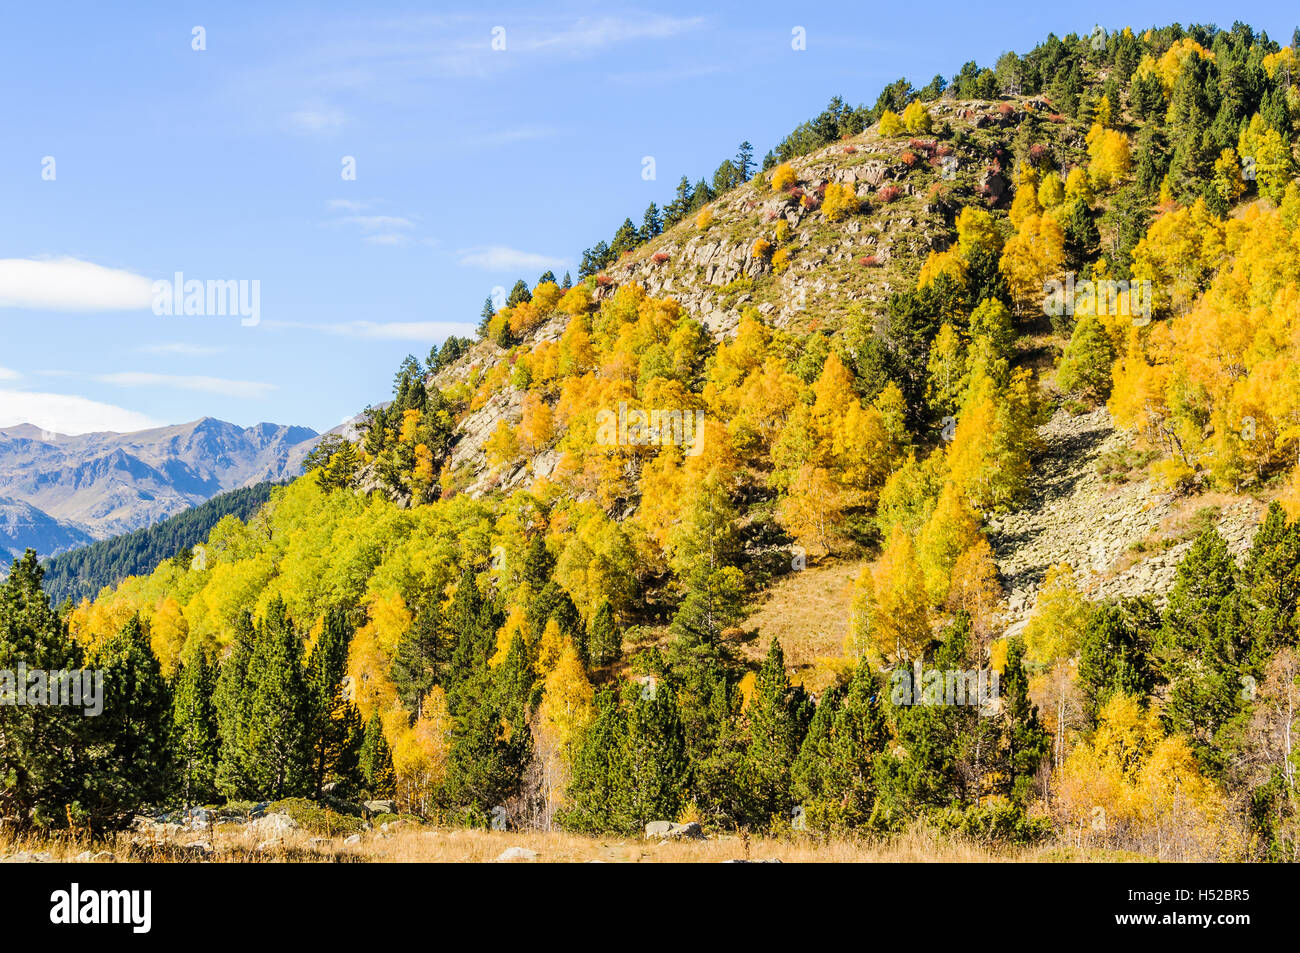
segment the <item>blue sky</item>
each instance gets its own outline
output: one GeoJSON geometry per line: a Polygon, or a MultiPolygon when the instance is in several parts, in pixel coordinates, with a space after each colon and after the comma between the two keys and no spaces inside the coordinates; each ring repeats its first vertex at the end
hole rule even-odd
{"type": "Polygon", "coordinates": [[[1049,33],[1156,24],[1244,20],[1286,44],[1300,13],[1281,4],[1100,2],[1072,9],[1036,4],[937,3],[890,7],[832,0],[812,5],[783,3],[630,5],[577,3],[493,7],[421,3],[104,3],[8,5],[0,23],[0,130],[0,427],[26,420],[63,432],[142,427],[214,416],[244,425],[265,421],[327,429],[388,394],[392,373],[406,352],[422,356],[448,333],[469,334],[492,287],[576,269],[581,252],[654,200],[664,204],[681,174],[705,177],[746,138],[760,156],[835,95],[870,105],[883,85],[904,74],[917,86],[972,59],[989,66],[1006,48],[1025,52],[1049,33]],[[245,327],[238,316],[154,315],[151,284],[179,272],[187,279],[259,282],[259,323],[245,327]],[[795,26],[806,29],[807,49],[791,50],[795,26]],[[655,156],[657,180],[640,175],[646,155],[655,156]],[[492,49],[494,27],[504,27],[505,50],[492,49]],[[355,159],[355,180],[341,176],[347,155],[355,159]]]}

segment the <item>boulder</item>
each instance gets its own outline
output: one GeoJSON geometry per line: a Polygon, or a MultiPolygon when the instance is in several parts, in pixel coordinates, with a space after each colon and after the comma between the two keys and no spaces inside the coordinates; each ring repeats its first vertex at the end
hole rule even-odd
{"type": "Polygon", "coordinates": [[[517,846],[513,846],[505,850],[496,858],[496,862],[532,861],[538,858],[538,852],[529,849],[517,846]]]}
{"type": "Polygon", "coordinates": [[[366,810],[373,814],[396,814],[396,806],[394,800],[372,800],[364,802],[364,806],[366,810]]]}
{"type": "Polygon", "coordinates": [[[647,823],[645,827],[645,836],[649,838],[672,839],[704,839],[704,833],[699,823],[693,822],[682,824],[666,821],[653,821],[647,823]]]}
{"type": "Polygon", "coordinates": [[[258,834],[281,834],[298,829],[299,825],[289,815],[282,813],[263,814],[251,823],[253,828],[258,834]]]}

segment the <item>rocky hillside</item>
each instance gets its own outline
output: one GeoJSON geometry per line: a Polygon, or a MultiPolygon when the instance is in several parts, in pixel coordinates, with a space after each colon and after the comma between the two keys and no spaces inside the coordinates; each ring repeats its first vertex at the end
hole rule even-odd
{"type": "MultiPolygon", "coordinates": [[[[744,307],[755,307],[772,326],[800,333],[838,330],[853,307],[877,311],[890,293],[912,287],[929,252],[947,248],[953,239],[955,218],[965,203],[1004,207],[1011,197],[1008,175],[1016,127],[1029,112],[1046,118],[1049,107],[1039,99],[1012,102],[941,100],[930,105],[936,129],[952,129],[952,137],[881,137],[876,126],[790,162],[796,181],[790,189],[774,193],[765,175],[731,190],[707,206],[707,214],[687,219],[631,252],[595,280],[595,298],[609,298],[622,284],[639,283],[652,296],[673,297],[719,340],[732,335],[744,307]],[[851,185],[862,205],[856,213],[831,223],[818,210],[827,185],[851,185]],[[776,240],[778,228],[788,237],[776,240]]],[[[522,393],[508,387],[460,419],[463,431],[449,464],[462,475],[457,484],[474,496],[492,489],[511,489],[553,471],[559,457],[550,451],[505,474],[489,474],[483,447],[499,421],[520,422],[522,393]]],[[[510,352],[489,340],[479,340],[462,359],[439,373],[433,383],[442,389],[467,382],[510,358],[510,352]]],[[[1084,144],[1072,127],[1045,121],[1059,154],[1082,161],[1084,144]]],[[[559,314],[530,331],[522,344],[560,340],[568,318],[559,314]]]]}
{"type": "Polygon", "coordinates": [[[1173,582],[1177,566],[1199,530],[1214,524],[1239,558],[1248,549],[1265,505],[1252,498],[1217,495],[1192,501],[1160,488],[1145,472],[1149,458],[1134,451],[1132,435],[1115,428],[1105,407],[1077,416],[1062,407],[1039,431],[1045,446],[1036,463],[1034,493],[1024,508],[990,521],[989,534],[1009,601],[1005,620],[1012,632],[1020,630],[1034,606],[1039,586],[1050,566],[1069,563],[1084,591],[1097,598],[1149,595],[1162,605],[1173,582]]]}
{"type": "MultiPolygon", "coordinates": [[[[952,240],[954,219],[964,204],[1004,209],[1012,197],[1007,170],[1013,167],[1017,129],[1030,113],[1066,165],[1085,162],[1083,136],[1039,98],[997,102],[941,100],[930,105],[938,136],[882,138],[876,126],[791,162],[796,184],[776,193],[763,175],[722,195],[706,209],[624,256],[595,281],[596,298],[608,298],[623,284],[640,283],[650,295],[675,298],[720,340],[732,334],[743,308],[755,307],[773,326],[797,332],[837,330],[853,307],[879,314],[889,293],[913,287],[922,263],[932,250],[944,250],[952,240]],[[828,184],[851,185],[861,205],[859,212],[832,223],[817,210],[828,184]],[[765,247],[779,227],[785,239],[765,247]]],[[[1263,504],[1253,499],[1221,496],[1193,503],[1161,489],[1145,473],[1150,460],[1133,450],[1133,436],[1115,429],[1105,408],[1082,414],[1060,409],[1041,430],[1044,445],[1028,506],[991,522],[988,528],[1008,598],[1006,625],[1018,629],[1034,606],[1039,585],[1050,565],[1069,562],[1087,590],[1097,597],[1163,593],[1197,530],[1216,524],[1238,554],[1248,547],[1263,504]]],[[[496,475],[486,466],[484,446],[500,420],[520,423],[522,392],[506,387],[459,419],[462,432],[449,461],[461,488],[472,494],[517,488],[554,471],[559,457],[552,449],[496,475]]],[[[462,360],[439,374],[435,382],[441,389],[465,383],[510,357],[509,351],[481,339],[462,360]]],[[[1026,354],[1047,371],[1060,344],[1048,334],[1027,342],[1026,354]]],[[[525,344],[559,340],[568,318],[559,314],[530,331],[525,344]]]]}
{"type": "Polygon", "coordinates": [[[196,422],[126,434],[102,433],[68,436],[50,433],[29,425],[0,429],[0,501],[0,549],[21,553],[29,545],[46,557],[87,542],[135,530],[207,500],[221,492],[266,481],[281,481],[299,474],[302,461],[318,438],[314,430],[264,423],[246,429],[207,417],[196,422]]]}

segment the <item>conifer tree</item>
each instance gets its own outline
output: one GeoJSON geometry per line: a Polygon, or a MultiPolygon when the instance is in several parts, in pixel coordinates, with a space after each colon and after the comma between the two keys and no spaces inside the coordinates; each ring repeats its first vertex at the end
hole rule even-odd
{"type": "Polygon", "coordinates": [[[195,645],[177,677],[172,710],[172,726],[181,796],[185,805],[210,803],[217,795],[216,782],[219,747],[216,710],[213,695],[216,685],[216,673],[209,664],[201,646],[195,645]]]}
{"type": "Polygon", "coordinates": [[[1117,693],[1143,698],[1151,689],[1155,681],[1151,659],[1151,639],[1159,624],[1159,617],[1146,600],[1127,600],[1119,604],[1103,604],[1093,609],[1084,628],[1079,654],[1078,679],[1085,715],[1094,722],[1103,705],[1117,693]]]}
{"type": "Polygon", "coordinates": [[[635,685],[630,690],[634,696],[628,715],[627,742],[627,809],[637,828],[652,820],[676,820],[685,804],[689,775],[684,729],[679,712],[675,693],[665,684],[648,694],[635,685]]]}
{"type": "Polygon", "coordinates": [[[386,739],[378,708],[376,707],[365,727],[364,738],[360,749],[359,768],[367,792],[372,798],[379,799],[390,798],[394,792],[396,780],[391,750],[386,739]]]}
{"type": "Polygon", "coordinates": [[[596,693],[591,720],[576,741],[574,758],[567,795],[568,807],[557,816],[560,824],[567,829],[589,833],[613,833],[632,834],[637,832],[635,821],[630,816],[628,806],[627,718],[616,691],[607,687],[596,693]]]}
{"type": "MultiPolygon", "coordinates": [[[[0,704],[0,775],[4,788],[0,798],[4,813],[24,825],[34,823],[62,825],[67,819],[66,807],[76,799],[76,788],[83,782],[74,770],[74,747],[88,719],[64,706],[0,704]]],[[[33,550],[27,549],[23,557],[13,563],[7,578],[0,586],[0,671],[15,672],[21,662],[31,669],[51,671],[80,668],[81,652],[42,590],[43,571],[33,550]]]]}
{"type": "Polygon", "coordinates": [[[1013,637],[1008,645],[1007,658],[1000,680],[1003,714],[1006,720],[1006,790],[1013,801],[1024,805],[1030,798],[1034,780],[1043,762],[1051,751],[1051,740],[1038,718],[1037,707],[1030,701],[1028,677],[1024,666],[1025,646],[1023,640],[1013,637]]]}
{"type": "Polygon", "coordinates": [[[86,760],[79,765],[87,780],[79,803],[94,830],[118,827],[142,806],[161,804],[172,791],[175,779],[171,739],[171,696],[149,642],[148,628],[136,615],[116,635],[98,644],[88,660],[89,668],[103,671],[103,712],[88,722],[86,760]]]}
{"type": "Polygon", "coordinates": [[[257,635],[250,617],[245,611],[237,620],[232,646],[220,668],[213,697],[216,714],[220,746],[216,781],[218,790],[223,796],[233,799],[253,795],[246,767],[244,743],[251,694],[247,689],[247,674],[257,635]]]}
{"type": "Polygon", "coordinates": [[[306,676],[309,708],[309,724],[311,752],[311,789],[318,798],[328,783],[348,792],[359,785],[358,760],[362,737],[359,713],[346,693],[344,682],[349,644],[353,634],[353,626],[346,610],[337,607],[327,612],[323,629],[308,660],[306,676]]]}
{"type": "Polygon", "coordinates": [[[258,796],[274,800],[311,791],[311,763],[310,700],[301,657],[301,640],[286,612],[284,603],[277,598],[268,608],[249,660],[245,686],[248,697],[247,721],[243,729],[243,751],[249,783],[258,796]]]}
{"type": "Polygon", "coordinates": [[[588,642],[592,666],[604,666],[617,661],[622,657],[623,636],[616,622],[608,599],[601,598],[591,619],[588,642]]]}
{"type": "Polygon", "coordinates": [[[436,598],[430,598],[417,612],[412,624],[400,638],[393,664],[393,679],[400,698],[412,714],[412,721],[418,721],[422,715],[425,697],[437,682],[443,653],[440,629],[441,615],[436,598]]]}
{"type": "Polygon", "coordinates": [[[757,676],[753,695],[746,712],[749,724],[749,742],[746,754],[746,777],[750,795],[752,816],[757,823],[764,825],[774,816],[788,816],[792,804],[790,800],[791,771],[813,715],[812,702],[801,687],[792,686],[785,670],[784,654],[778,640],[773,639],[764,663],[757,676]]]}

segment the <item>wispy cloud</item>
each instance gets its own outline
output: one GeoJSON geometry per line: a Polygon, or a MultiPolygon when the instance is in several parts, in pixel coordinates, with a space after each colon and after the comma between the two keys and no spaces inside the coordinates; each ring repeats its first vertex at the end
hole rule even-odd
{"type": "Polygon", "coordinates": [[[196,375],[171,375],[142,372],[120,372],[95,377],[97,381],[123,387],[156,387],[200,392],[245,399],[256,399],[265,398],[276,389],[276,385],[261,382],[234,380],[196,375]]]}
{"type": "Polygon", "coordinates": [[[724,72],[722,64],[701,64],[684,66],[610,73],[608,77],[611,81],[620,85],[643,87],[664,85],[692,80],[714,75],[724,72]]]}
{"type": "Polygon", "coordinates": [[[510,271],[563,268],[566,264],[565,259],[520,250],[500,245],[474,247],[458,252],[457,263],[462,267],[467,267],[490,271],[510,271]]]}
{"type": "Polygon", "coordinates": [[[50,259],[0,259],[0,307],[66,311],[101,311],[147,309],[152,305],[152,279],[124,270],[110,268],[74,258],[65,257],[50,259]]]}
{"type": "Polygon", "coordinates": [[[680,18],[658,15],[632,15],[582,18],[570,25],[548,31],[524,32],[520,48],[527,51],[553,51],[572,54],[588,54],[603,50],[617,44],[644,39],[668,39],[700,28],[706,23],[703,17],[680,18]]]}
{"type": "Polygon", "coordinates": [[[167,355],[192,357],[209,356],[224,353],[228,348],[217,346],[205,346],[179,342],[146,345],[138,348],[139,352],[160,355],[167,355]]]}
{"type": "Polygon", "coordinates": [[[341,130],[348,120],[345,114],[337,107],[304,107],[293,112],[287,117],[291,127],[301,133],[316,135],[331,135],[341,130]]]}
{"type": "Polygon", "coordinates": [[[0,390],[0,427],[7,427],[28,423],[52,432],[70,435],[98,432],[130,432],[161,426],[159,422],[143,414],[112,405],[72,395],[8,390],[0,390]]]}
{"type": "MultiPolygon", "coordinates": [[[[417,223],[414,216],[379,213],[367,214],[383,203],[375,201],[361,201],[341,199],[332,199],[327,202],[327,207],[334,210],[351,212],[352,214],[338,216],[326,222],[327,226],[359,229],[362,234],[362,240],[368,244],[394,246],[405,245],[414,240],[411,232],[417,229],[417,223]]],[[[428,244],[431,239],[421,239],[428,244]]]]}
{"type": "Polygon", "coordinates": [[[289,322],[285,321],[267,321],[262,324],[269,328],[304,329],[332,335],[383,341],[409,341],[429,343],[440,341],[451,335],[467,335],[473,333],[474,325],[469,323],[441,321],[423,322],[378,322],[362,321],[327,323],[289,322]]]}
{"type": "Polygon", "coordinates": [[[524,125],[497,129],[489,129],[469,133],[453,141],[457,149],[499,147],[514,144],[551,138],[559,134],[559,127],[536,125],[524,125]]]}
{"type": "Polygon", "coordinates": [[[414,228],[414,223],[407,217],[386,215],[354,215],[341,218],[336,221],[340,224],[351,224],[356,225],[367,231],[379,229],[406,228],[414,228]]]}
{"type": "Polygon", "coordinates": [[[22,375],[11,369],[3,367],[0,367],[0,381],[10,381],[19,379],[22,375]]]}

